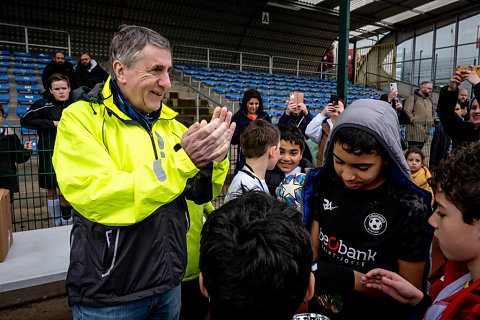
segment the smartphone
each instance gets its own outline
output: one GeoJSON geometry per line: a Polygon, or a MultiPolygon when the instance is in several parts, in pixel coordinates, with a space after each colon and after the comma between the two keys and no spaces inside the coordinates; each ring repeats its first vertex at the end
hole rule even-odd
{"type": "Polygon", "coordinates": [[[304,103],[304,93],[296,92],[290,94],[290,101],[294,102],[296,104],[304,103]]]}
{"type": "Polygon", "coordinates": [[[390,83],[390,91],[394,90],[397,91],[398,91],[397,87],[397,83],[390,83]]]}
{"type": "MultiPolygon", "coordinates": [[[[475,67],[474,65],[474,68],[478,76],[480,77],[480,65],[476,65],[475,67]]],[[[457,71],[465,71],[470,70],[470,69],[469,65],[468,67],[461,67],[457,68],[457,71]]]]}
{"type": "Polygon", "coordinates": [[[338,105],[339,98],[338,95],[331,95],[329,102],[330,103],[335,104],[333,105],[338,105]]]}
{"type": "Polygon", "coordinates": [[[397,103],[397,99],[393,98],[391,102],[392,107],[395,108],[397,103]]]}

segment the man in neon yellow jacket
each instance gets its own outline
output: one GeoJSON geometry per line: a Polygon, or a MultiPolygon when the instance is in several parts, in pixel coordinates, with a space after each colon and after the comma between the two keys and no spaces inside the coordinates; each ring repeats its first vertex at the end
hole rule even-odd
{"type": "Polygon", "coordinates": [[[185,235],[190,227],[186,199],[202,204],[209,201],[219,193],[228,169],[227,149],[235,126],[230,124],[231,114],[224,108],[216,108],[211,122],[194,123],[188,130],[175,119],[176,113],[161,102],[170,85],[168,71],[172,65],[170,46],[167,39],[147,28],[134,26],[122,26],[113,38],[111,48],[112,74],[105,84],[93,90],[65,110],[58,128],[53,161],[61,191],[74,208],[74,222],[71,235],[70,264],[66,282],[69,304],[73,306],[73,319],[143,319],[154,317],[165,319],[178,319],[180,308],[180,283],[184,275],[187,260],[185,235]]]}

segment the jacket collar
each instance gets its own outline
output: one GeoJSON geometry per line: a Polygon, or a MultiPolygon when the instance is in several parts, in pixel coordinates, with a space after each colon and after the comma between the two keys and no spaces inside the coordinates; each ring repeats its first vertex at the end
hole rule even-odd
{"type": "MultiPolygon", "coordinates": [[[[100,99],[101,99],[106,108],[118,118],[123,121],[127,123],[134,124],[130,122],[132,121],[137,122],[133,120],[125,114],[114,104],[113,99],[113,95],[110,88],[111,77],[109,77],[103,86],[100,99]]],[[[162,109],[160,114],[159,119],[166,120],[170,120],[175,118],[179,114],[173,110],[166,105],[162,102],[162,109]]]]}

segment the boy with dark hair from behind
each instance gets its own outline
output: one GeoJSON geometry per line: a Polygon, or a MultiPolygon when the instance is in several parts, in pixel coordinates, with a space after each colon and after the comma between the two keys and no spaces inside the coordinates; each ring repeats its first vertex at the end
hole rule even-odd
{"type": "Polygon", "coordinates": [[[437,209],[434,214],[430,217],[429,222],[434,228],[441,250],[448,260],[444,277],[438,281],[443,282],[442,289],[430,307],[432,299],[406,281],[396,273],[381,269],[375,269],[367,273],[362,279],[366,286],[377,289],[391,296],[400,302],[414,305],[421,316],[426,312],[424,319],[430,320],[437,319],[480,319],[480,196],[480,142],[474,142],[466,147],[455,149],[432,170],[431,185],[436,194],[437,209]],[[467,270],[460,273],[466,265],[467,270]]]}
{"type": "Polygon", "coordinates": [[[311,238],[317,269],[314,274],[317,279],[315,303],[309,303],[309,309],[335,319],[408,319],[413,311],[390,298],[379,297],[379,292],[365,287],[361,282],[361,275],[377,267],[399,272],[418,288],[422,288],[425,281],[424,274],[431,241],[427,220],[431,212],[429,195],[413,183],[401,146],[397,115],[386,102],[370,99],[354,101],[338,118],[327,142],[323,167],[310,171],[303,188],[304,197],[303,204],[305,214],[311,223],[311,238]]]}
{"type": "Polygon", "coordinates": [[[246,165],[236,174],[229,187],[224,201],[227,202],[244,192],[251,191],[261,191],[269,193],[268,187],[265,181],[265,176],[266,170],[270,170],[274,168],[279,156],[280,138],[280,132],[277,126],[263,120],[254,120],[247,125],[240,136],[240,140],[241,148],[246,159],[246,165]]]}
{"type": "Polygon", "coordinates": [[[265,180],[268,186],[271,195],[275,196],[277,188],[285,177],[291,174],[305,173],[306,169],[315,167],[309,160],[303,157],[303,152],[304,154],[306,144],[304,135],[296,127],[288,126],[280,126],[280,155],[276,165],[272,170],[267,170],[265,177],[265,180]]]}
{"type": "Polygon", "coordinates": [[[314,279],[311,269],[312,252],[308,233],[303,225],[303,216],[292,206],[260,192],[250,192],[239,196],[221,207],[209,215],[202,231],[200,254],[200,286],[204,295],[210,298],[210,314],[212,320],[225,319],[233,320],[262,319],[290,320],[302,302],[309,300],[313,296],[314,279]]]}

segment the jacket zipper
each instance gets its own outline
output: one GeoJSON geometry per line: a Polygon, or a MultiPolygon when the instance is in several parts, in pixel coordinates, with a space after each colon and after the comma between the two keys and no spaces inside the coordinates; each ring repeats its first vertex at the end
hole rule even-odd
{"type": "Polygon", "coordinates": [[[154,152],[156,161],[157,159],[158,161],[158,155],[156,149],[154,140],[153,135],[151,130],[148,131],[152,144],[152,145],[154,152]]]}

